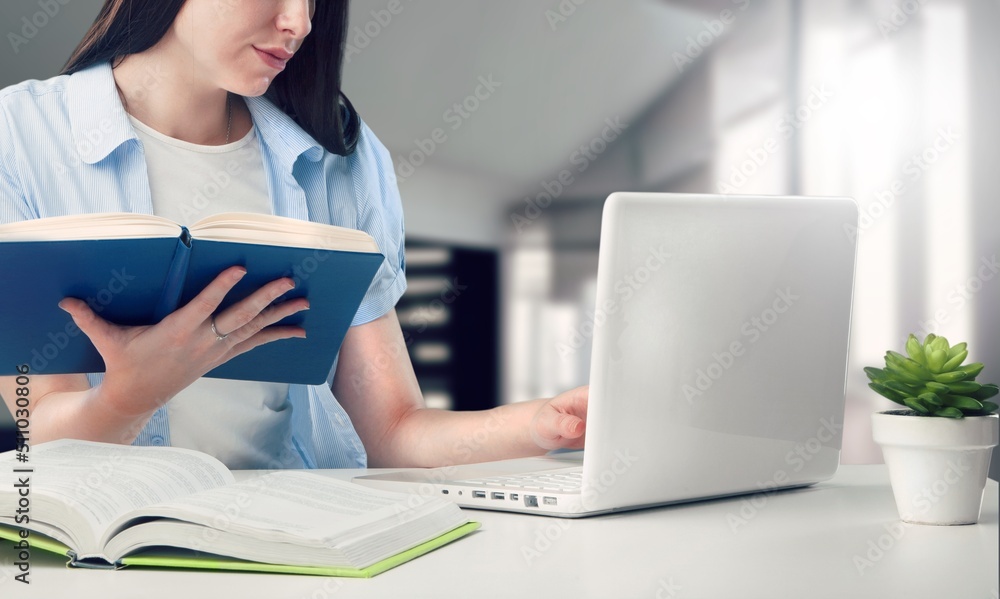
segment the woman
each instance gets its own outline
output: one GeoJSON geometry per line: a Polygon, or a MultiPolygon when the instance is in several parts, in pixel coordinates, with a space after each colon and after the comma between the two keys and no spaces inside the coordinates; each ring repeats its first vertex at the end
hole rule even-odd
{"type": "MultiPolygon", "coordinates": [[[[60,304],[100,352],[106,363],[105,375],[42,375],[32,378],[32,443],[67,437],[122,443],[167,444],[204,450],[236,468],[430,466],[531,455],[562,447],[583,447],[588,389],[581,387],[550,399],[503,406],[485,412],[454,412],[425,409],[393,307],[405,288],[402,210],[389,155],[340,92],[341,61],[347,24],[347,2],[303,0],[109,0],[60,76],[44,81],[27,81],[0,91],[0,109],[6,126],[0,133],[0,221],[9,221],[82,212],[129,211],[160,214],[185,224],[224,211],[264,212],[363,229],[375,238],[386,257],[342,345],[330,387],[201,379],[207,371],[258,345],[307,333],[300,328],[268,326],[308,306],[305,299],[273,303],[293,285],[290,279],[275,280],[226,310],[215,311],[244,272],[239,266],[225,270],[192,301],[154,326],[124,327],[105,321],[80,299],[66,298],[60,304]]],[[[13,379],[0,379],[0,395],[13,408],[13,379]]]]}

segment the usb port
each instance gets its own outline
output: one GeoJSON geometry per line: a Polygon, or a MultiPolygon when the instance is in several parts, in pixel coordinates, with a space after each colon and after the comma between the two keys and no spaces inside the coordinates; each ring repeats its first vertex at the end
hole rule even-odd
{"type": "Polygon", "coordinates": [[[484,491],[477,490],[473,491],[473,497],[476,498],[485,498],[486,496],[486,492],[484,491]]]}
{"type": "Polygon", "coordinates": [[[545,496],[543,500],[544,505],[557,505],[557,498],[553,497],[545,496]]]}
{"type": "Polygon", "coordinates": [[[502,492],[491,492],[491,499],[496,500],[501,500],[505,499],[505,494],[502,492]]]}

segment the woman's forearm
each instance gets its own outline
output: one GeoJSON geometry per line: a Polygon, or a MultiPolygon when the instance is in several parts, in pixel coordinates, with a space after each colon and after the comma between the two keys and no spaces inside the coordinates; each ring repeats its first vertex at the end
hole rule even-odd
{"type": "Polygon", "coordinates": [[[538,455],[555,448],[580,449],[585,441],[585,422],[589,388],[584,386],[564,392],[553,398],[502,405],[489,410],[470,412],[455,412],[425,408],[419,387],[395,311],[391,311],[372,322],[350,328],[342,344],[332,391],[349,416],[366,449],[370,467],[433,467],[463,463],[472,463],[538,455]]]}
{"type": "Polygon", "coordinates": [[[380,442],[367,447],[370,467],[432,467],[540,455],[545,451],[532,440],[529,425],[544,399],[499,406],[488,410],[463,412],[421,408],[412,410],[399,419],[380,442]]]}
{"type": "Polygon", "coordinates": [[[30,444],[35,445],[47,441],[68,438],[123,444],[131,444],[155,412],[126,415],[115,410],[105,396],[106,390],[99,385],[86,390],[72,391],[54,391],[36,400],[30,418],[30,444]]]}

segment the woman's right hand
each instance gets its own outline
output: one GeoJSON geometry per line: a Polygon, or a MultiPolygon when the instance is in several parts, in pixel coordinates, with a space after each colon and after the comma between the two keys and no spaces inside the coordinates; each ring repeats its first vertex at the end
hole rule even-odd
{"type": "Polygon", "coordinates": [[[111,323],[98,316],[82,299],[64,298],[58,305],[71,315],[75,323],[87,336],[104,359],[106,369],[101,391],[102,403],[123,418],[140,418],[150,414],[207,372],[235,357],[260,345],[284,338],[305,337],[305,330],[297,326],[268,327],[284,318],[308,308],[308,301],[303,297],[275,304],[275,300],[295,287],[291,278],[281,278],[264,285],[248,297],[218,313],[218,308],[228,293],[247,274],[243,267],[232,267],[224,271],[186,305],[172,313],[157,324],[148,326],[122,326],[111,323]],[[216,330],[226,338],[220,339],[212,329],[213,317],[216,330]]]}

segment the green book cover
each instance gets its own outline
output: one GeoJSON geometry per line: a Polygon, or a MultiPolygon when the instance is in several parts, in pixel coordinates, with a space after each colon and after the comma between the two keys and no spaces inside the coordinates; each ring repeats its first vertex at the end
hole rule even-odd
{"type": "MultiPolygon", "coordinates": [[[[360,578],[370,578],[469,534],[481,527],[479,522],[468,522],[438,537],[364,568],[351,568],[283,565],[253,562],[220,556],[201,556],[182,550],[164,552],[159,549],[148,550],[123,558],[115,567],[160,567],[261,572],[360,578]]],[[[70,557],[69,566],[80,566],[73,561],[73,552],[68,546],[39,533],[31,531],[29,539],[30,547],[70,557]]],[[[19,529],[0,523],[0,538],[15,542],[20,542],[19,529]]]]}
{"type": "MultiPolygon", "coordinates": [[[[40,533],[30,530],[30,535],[27,539],[31,548],[38,549],[70,557],[72,552],[69,547],[58,541],[40,533]]],[[[10,540],[15,543],[22,541],[19,532],[20,528],[4,524],[0,524],[0,539],[10,540]]]]}

